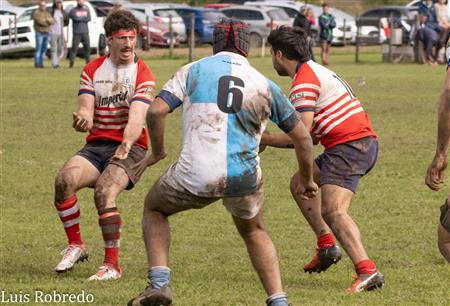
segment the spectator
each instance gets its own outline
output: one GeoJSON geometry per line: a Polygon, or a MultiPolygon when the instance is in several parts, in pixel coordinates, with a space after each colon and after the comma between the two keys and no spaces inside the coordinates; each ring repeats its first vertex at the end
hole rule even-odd
{"type": "Polygon", "coordinates": [[[430,14],[424,11],[420,14],[419,21],[419,26],[417,30],[411,32],[416,33],[417,37],[416,38],[419,42],[423,44],[425,54],[421,56],[421,60],[425,65],[425,63],[430,64],[436,64],[434,54],[436,50],[436,44],[439,38],[439,34],[435,31],[434,24],[429,22],[430,14]]]}
{"type": "MultiPolygon", "coordinates": [[[[440,55],[439,54],[439,49],[440,49],[444,46],[446,41],[448,40],[450,32],[450,17],[448,13],[447,7],[445,3],[447,1],[443,0],[439,0],[435,5],[434,3],[434,10],[436,14],[436,17],[438,25],[440,29],[440,37],[436,52],[436,56],[440,55]]],[[[441,62],[445,62],[443,58],[441,62]]]]}
{"type": "Polygon", "coordinates": [[[62,0],[54,0],[51,12],[51,14],[54,20],[54,24],[50,28],[51,53],[51,60],[53,69],[59,68],[60,64],[60,55],[62,54],[63,42],[64,37],[63,36],[63,28],[68,25],[69,20],[68,19],[68,15],[63,8],[63,4],[62,0]]]}
{"type": "Polygon", "coordinates": [[[336,25],[335,19],[333,15],[329,13],[329,6],[326,2],[322,4],[323,13],[319,17],[320,34],[321,48],[321,55],[322,65],[328,65],[329,63],[328,54],[329,56],[329,50],[333,36],[332,32],[336,25]]]}
{"type": "Polygon", "coordinates": [[[310,21],[311,25],[316,25],[316,21],[314,13],[311,7],[307,7],[306,12],[306,16],[309,21],[310,21]]]}
{"type": "Polygon", "coordinates": [[[90,43],[88,23],[91,21],[90,11],[84,4],[85,0],[77,0],[77,6],[70,11],[69,16],[72,20],[73,24],[73,31],[72,48],[70,54],[70,67],[72,68],[74,64],[74,61],[78,51],[78,47],[81,41],[83,45],[84,53],[84,57],[87,64],[90,60],[90,43]]]}
{"type": "Polygon", "coordinates": [[[124,9],[123,2],[123,0],[117,0],[114,5],[111,9],[109,13],[110,14],[111,14],[119,10],[120,10],[124,9]]]}
{"type": "Polygon", "coordinates": [[[47,50],[49,41],[49,32],[50,26],[55,22],[50,14],[46,9],[46,1],[42,0],[39,3],[39,8],[35,11],[33,15],[35,35],[36,46],[34,54],[34,60],[36,68],[44,68],[43,63],[45,54],[47,50]]]}
{"type": "MultiPolygon", "coordinates": [[[[313,40],[311,33],[311,27],[312,23],[310,19],[307,15],[309,9],[312,13],[311,9],[305,6],[303,6],[295,17],[293,25],[295,27],[299,27],[303,29],[304,29],[308,36],[308,50],[310,54],[311,60],[315,61],[312,48],[314,43],[313,40]]],[[[315,24],[315,21],[313,17],[314,22],[315,24]]]]}

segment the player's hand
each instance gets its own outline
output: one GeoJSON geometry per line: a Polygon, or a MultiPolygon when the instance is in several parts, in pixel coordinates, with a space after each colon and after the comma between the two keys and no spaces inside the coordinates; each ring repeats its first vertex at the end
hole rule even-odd
{"type": "Polygon", "coordinates": [[[444,183],[444,170],[446,169],[447,165],[447,157],[444,155],[440,156],[436,155],[433,160],[431,164],[429,165],[425,179],[425,182],[427,186],[431,189],[435,191],[437,191],[441,188],[443,183],[444,183]]]}
{"type": "Polygon", "coordinates": [[[138,177],[146,170],[146,168],[155,164],[166,157],[165,153],[157,155],[151,154],[147,156],[143,159],[134,165],[132,167],[138,177]]]}
{"type": "Polygon", "coordinates": [[[75,130],[79,132],[86,132],[91,130],[93,126],[93,121],[91,117],[78,112],[74,112],[72,113],[73,117],[73,123],[72,125],[75,130]]]}
{"type": "Polygon", "coordinates": [[[122,160],[126,159],[131,149],[132,145],[131,143],[127,142],[122,142],[117,148],[113,157],[113,159],[117,159],[122,160]]]}
{"type": "Polygon", "coordinates": [[[318,138],[313,134],[312,133],[310,134],[312,139],[313,145],[315,145],[319,144],[320,140],[319,142],[319,138],[318,138]]]}
{"type": "Polygon", "coordinates": [[[316,196],[319,189],[317,184],[312,180],[306,182],[302,182],[302,178],[300,176],[300,180],[298,184],[296,189],[296,193],[300,196],[301,199],[306,200],[313,198],[316,196]]]}

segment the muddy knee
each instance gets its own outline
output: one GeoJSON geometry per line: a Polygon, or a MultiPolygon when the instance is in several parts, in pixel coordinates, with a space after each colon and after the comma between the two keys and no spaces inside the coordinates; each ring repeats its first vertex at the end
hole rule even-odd
{"type": "Polygon", "coordinates": [[[111,208],[116,206],[115,203],[115,197],[110,189],[101,184],[97,184],[95,187],[94,192],[94,198],[96,207],[98,211],[103,210],[107,208],[111,208]]]}
{"type": "Polygon", "coordinates": [[[55,203],[59,203],[63,201],[67,198],[74,194],[76,190],[76,183],[74,175],[69,171],[67,170],[61,170],[58,174],[55,179],[55,203]]]}

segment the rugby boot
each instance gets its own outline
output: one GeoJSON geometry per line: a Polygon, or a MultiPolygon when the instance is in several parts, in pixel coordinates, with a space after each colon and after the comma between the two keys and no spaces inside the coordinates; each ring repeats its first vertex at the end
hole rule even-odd
{"type": "Polygon", "coordinates": [[[85,261],[83,260],[88,260],[88,253],[84,246],[80,245],[70,245],[60,253],[64,256],[63,257],[62,259],[55,268],[56,273],[62,273],[68,271],[72,269],[76,263],[81,262],[85,261]]]}
{"type": "Polygon", "coordinates": [[[329,248],[316,248],[315,254],[313,258],[310,263],[306,264],[303,268],[305,272],[311,273],[315,272],[319,273],[328,269],[332,264],[336,264],[341,258],[341,254],[340,249],[335,243],[329,248]]]}
{"type": "Polygon", "coordinates": [[[158,289],[155,288],[150,285],[139,295],[128,302],[127,306],[167,306],[172,304],[172,292],[171,288],[169,284],[168,284],[158,289]]]}
{"type": "Polygon", "coordinates": [[[384,286],[384,276],[379,272],[377,271],[372,274],[357,274],[353,276],[353,281],[352,285],[348,288],[346,290],[347,292],[352,293],[356,293],[364,291],[370,291],[384,286]]]}
{"type": "Polygon", "coordinates": [[[122,275],[122,271],[120,267],[114,267],[110,265],[104,264],[99,267],[99,268],[98,272],[87,279],[90,281],[95,281],[112,280],[120,278],[122,275]]]}

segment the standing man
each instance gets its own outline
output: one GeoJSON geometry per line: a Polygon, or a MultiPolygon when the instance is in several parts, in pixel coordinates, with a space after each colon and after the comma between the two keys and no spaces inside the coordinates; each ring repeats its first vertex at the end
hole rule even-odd
{"type": "MultiPolygon", "coordinates": [[[[363,246],[360,233],[356,224],[348,214],[348,209],[360,179],[371,170],[377,159],[378,145],[377,138],[372,128],[368,117],[347,82],[330,70],[310,60],[307,49],[306,34],[302,29],[296,28],[281,27],[269,34],[268,41],[272,48],[272,59],[275,70],[282,76],[290,76],[293,80],[289,97],[296,110],[301,113],[301,118],[305,126],[311,133],[316,142],[320,142],[325,147],[325,151],[315,159],[314,176],[315,181],[321,188],[322,203],[319,199],[306,200],[301,198],[293,191],[292,194],[302,212],[318,238],[317,251],[312,261],[304,267],[305,272],[321,272],[340,259],[340,253],[334,241],[333,232],[353,262],[357,274],[354,283],[347,289],[350,293],[374,289],[383,285],[384,281],[383,275],[377,271],[375,264],[370,260],[363,246]]],[[[286,147],[291,141],[280,134],[264,134],[262,143],[266,145],[286,147]]],[[[297,173],[291,179],[291,191],[295,190],[300,180],[297,173]]]]}
{"type": "Polygon", "coordinates": [[[144,238],[147,250],[149,268],[148,275],[149,286],[138,296],[130,301],[127,305],[170,305],[172,301],[168,260],[170,241],[169,216],[185,210],[202,208],[223,198],[223,204],[232,215],[235,224],[246,245],[250,258],[268,296],[266,303],[270,306],[287,306],[287,299],[282,287],[276,250],[264,227],[262,213],[263,199],[262,174],[259,164],[258,149],[261,136],[269,118],[288,134],[295,146],[299,167],[299,183],[296,191],[299,197],[308,198],[315,196],[317,189],[312,177],[312,142],[297,113],[278,87],[251,67],[247,59],[249,43],[248,25],[236,20],[224,20],[215,26],[213,47],[214,55],[182,67],[165,85],[149,111],[152,149],[148,162],[152,163],[164,155],[163,134],[166,114],[183,105],[183,147],[178,161],[165,172],[153,186],[146,197],[143,219],[144,238]]]}
{"type": "Polygon", "coordinates": [[[46,9],[46,3],[44,0],[40,0],[38,10],[35,11],[33,15],[36,45],[34,54],[34,58],[35,68],[44,68],[44,60],[45,54],[47,50],[49,42],[49,33],[50,27],[54,22],[54,20],[50,14],[46,9]]]}
{"type": "Polygon", "coordinates": [[[88,24],[91,20],[90,12],[87,6],[84,5],[85,0],[77,0],[77,6],[70,11],[69,16],[73,23],[73,31],[72,46],[70,54],[70,63],[69,65],[71,69],[74,64],[75,58],[77,54],[80,41],[83,45],[83,49],[85,61],[87,64],[90,60],[90,46],[89,29],[88,24]]]}
{"type": "Polygon", "coordinates": [[[322,65],[329,65],[329,51],[331,43],[333,36],[333,30],[336,26],[335,19],[333,15],[329,13],[329,6],[326,2],[322,4],[323,13],[319,16],[319,20],[320,34],[319,34],[321,46],[321,55],[322,65]]]}
{"type": "Polygon", "coordinates": [[[72,269],[76,263],[87,258],[88,254],[80,235],[80,208],[76,194],[78,190],[88,187],[94,188],[94,199],[99,218],[99,222],[105,246],[105,257],[97,273],[90,277],[89,280],[103,280],[121,278],[121,270],[119,263],[120,234],[122,225],[121,217],[116,204],[116,198],[125,189],[130,190],[139,179],[140,173],[136,172],[134,165],[143,159],[148,146],[148,134],[145,128],[145,118],[148,107],[154,98],[155,83],[151,72],[142,60],[138,59],[135,53],[136,36],[139,28],[139,21],[129,11],[118,11],[107,18],[104,25],[111,53],[96,59],[84,67],[81,77],[79,95],[79,110],[73,114],[73,126],[76,131],[88,133],[86,145],[71,158],[66,163],[57,175],[55,185],[55,203],[57,211],[66,232],[69,245],[63,252],[63,257],[54,270],[59,273],[72,269]]]}
{"type": "MultiPolygon", "coordinates": [[[[438,124],[437,143],[435,156],[428,168],[425,183],[432,190],[437,191],[441,188],[444,182],[444,172],[448,163],[448,150],[450,142],[450,70],[448,69],[450,66],[450,45],[447,48],[447,74],[443,90],[440,97],[440,101],[438,117],[438,124]]],[[[443,257],[450,263],[450,194],[446,201],[441,207],[440,223],[437,230],[438,240],[438,247],[443,257]]]]}

